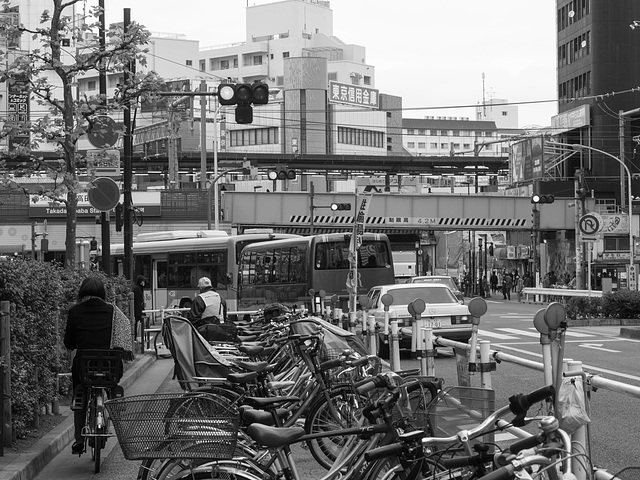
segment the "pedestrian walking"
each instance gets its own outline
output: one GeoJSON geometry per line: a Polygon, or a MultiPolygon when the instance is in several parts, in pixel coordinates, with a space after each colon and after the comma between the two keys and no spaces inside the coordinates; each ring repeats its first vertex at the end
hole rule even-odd
{"type": "Polygon", "coordinates": [[[513,278],[510,273],[506,273],[504,276],[503,281],[503,299],[510,300],[511,300],[511,291],[513,284],[513,278]]]}
{"type": "Polygon", "coordinates": [[[516,292],[517,294],[518,302],[521,303],[522,299],[524,285],[524,281],[522,277],[519,277],[516,284],[516,292]]]}
{"type": "Polygon", "coordinates": [[[493,270],[490,276],[490,284],[491,292],[494,296],[495,295],[498,288],[498,277],[496,271],[497,270],[493,270]]]}
{"type": "Polygon", "coordinates": [[[132,289],[134,296],[134,320],[135,338],[138,338],[138,330],[140,326],[140,340],[142,343],[142,336],[144,325],[142,324],[143,318],[143,312],[145,309],[144,288],[147,282],[146,278],[142,275],[138,275],[132,289]]]}

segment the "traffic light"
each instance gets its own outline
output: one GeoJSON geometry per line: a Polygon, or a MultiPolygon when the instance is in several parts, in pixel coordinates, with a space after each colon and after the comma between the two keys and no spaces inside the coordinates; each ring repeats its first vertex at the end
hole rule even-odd
{"type": "Polygon", "coordinates": [[[123,223],[123,207],[122,203],[118,203],[115,207],[115,230],[118,232],[122,231],[123,223]]]}
{"type": "Polygon", "coordinates": [[[97,251],[98,247],[98,244],[96,239],[94,237],[90,242],[90,251],[97,251]]]}
{"type": "Polygon", "coordinates": [[[270,180],[292,180],[296,179],[297,175],[296,170],[285,167],[278,167],[275,169],[268,169],[267,175],[270,180]]]}
{"type": "Polygon", "coordinates": [[[261,82],[257,82],[252,84],[219,84],[217,94],[220,105],[237,105],[235,112],[236,123],[241,124],[249,124],[253,122],[253,111],[252,104],[260,105],[261,104],[267,104],[269,99],[269,88],[267,84],[261,82]]]}
{"type": "Polygon", "coordinates": [[[546,195],[534,194],[531,198],[531,203],[534,204],[549,204],[554,203],[554,199],[555,200],[553,195],[546,195]]]}
{"type": "Polygon", "coordinates": [[[576,191],[576,195],[579,199],[584,201],[588,196],[589,194],[589,190],[583,186],[576,191]]]}
{"type": "Polygon", "coordinates": [[[351,204],[349,203],[332,203],[331,206],[331,210],[334,211],[338,211],[351,210],[351,204]]]}

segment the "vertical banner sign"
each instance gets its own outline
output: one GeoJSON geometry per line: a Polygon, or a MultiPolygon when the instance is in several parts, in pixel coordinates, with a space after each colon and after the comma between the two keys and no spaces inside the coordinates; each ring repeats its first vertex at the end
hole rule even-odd
{"type": "Polygon", "coordinates": [[[358,288],[360,284],[357,270],[358,258],[358,250],[362,244],[366,220],[368,213],[369,206],[372,197],[372,193],[365,195],[356,194],[356,213],[354,219],[354,226],[349,248],[349,254],[350,270],[347,276],[346,283],[347,291],[350,295],[350,307],[355,313],[358,288]]]}
{"type": "Polygon", "coordinates": [[[30,141],[30,136],[27,126],[29,119],[29,98],[28,83],[24,80],[14,80],[8,83],[7,120],[6,126],[10,126],[12,130],[9,136],[9,150],[15,150],[17,146],[28,146],[30,141]]]}

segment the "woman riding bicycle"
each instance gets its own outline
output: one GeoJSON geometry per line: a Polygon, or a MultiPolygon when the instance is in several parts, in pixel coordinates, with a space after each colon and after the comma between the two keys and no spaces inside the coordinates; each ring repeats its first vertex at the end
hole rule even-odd
{"type": "MultiPolygon", "coordinates": [[[[104,284],[99,277],[88,277],[81,284],[78,294],[78,303],[69,310],[64,340],[65,347],[70,350],[97,349],[123,349],[125,360],[133,360],[133,351],[131,341],[131,325],[129,320],[118,307],[106,302],[106,292],[104,284]]],[[[81,454],[84,449],[82,430],[85,424],[86,412],[86,402],[82,410],[74,410],[74,424],[75,430],[72,454],[81,454]]],[[[75,392],[76,386],[81,385],[80,368],[75,356],[72,365],[72,384],[75,392]]]]}

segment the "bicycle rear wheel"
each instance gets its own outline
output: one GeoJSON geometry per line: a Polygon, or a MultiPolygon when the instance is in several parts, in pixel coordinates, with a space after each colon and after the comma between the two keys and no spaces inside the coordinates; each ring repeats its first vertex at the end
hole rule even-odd
{"type": "Polygon", "coordinates": [[[262,480],[262,478],[253,474],[248,471],[249,467],[235,460],[221,461],[212,464],[204,465],[195,469],[191,468],[187,468],[177,472],[169,477],[163,477],[163,480],[170,478],[172,480],[209,480],[213,479],[218,480],[262,480]]]}

